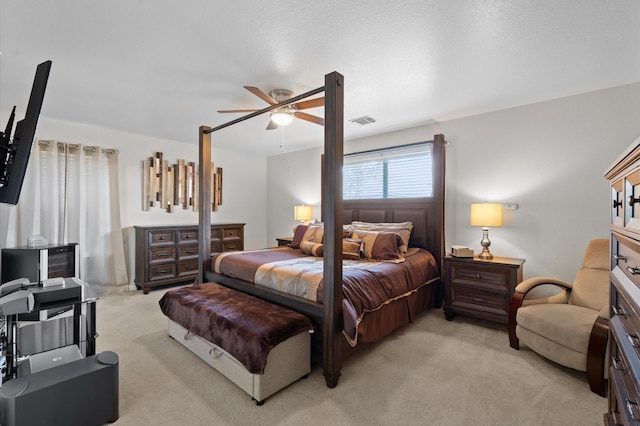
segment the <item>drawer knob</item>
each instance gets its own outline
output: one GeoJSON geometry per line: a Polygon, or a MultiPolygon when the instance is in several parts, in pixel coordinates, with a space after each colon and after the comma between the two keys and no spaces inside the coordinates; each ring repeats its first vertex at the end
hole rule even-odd
{"type": "Polygon", "coordinates": [[[622,261],[626,262],[627,260],[627,256],[621,255],[615,253],[611,255],[614,259],[618,261],[622,261]]]}
{"type": "Polygon", "coordinates": [[[625,400],[627,410],[630,416],[634,421],[638,421],[639,419],[637,415],[636,416],[636,411],[638,408],[638,403],[634,401],[632,401],[627,398],[625,400]]]}
{"type": "Polygon", "coordinates": [[[612,204],[614,209],[615,209],[620,206],[622,206],[623,203],[619,201],[616,199],[615,201],[614,199],[612,204]]]}
{"type": "Polygon", "coordinates": [[[159,240],[164,240],[165,238],[165,236],[161,236],[160,235],[159,240]]]}
{"type": "Polygon", "coordinates": [[[619,363],[621,361],[614,357],[611,358],[611,363],[614,369],[618,370],[619,371],[625,371],[624,368],[621,367],[619,363]]]}
{"type": "Polygon", "coordinates": [[[628,339],[634,348],[639,348],[640,346],[640,340],[638,336],[636,335],[629,334],[627,333],[626,335],[628,339]]]}
{"type": "Polygon", "coordinates": [[[626,318],[626,313],[621,307],[613,306],[611,308],[615,316],[622,316],[626,318]]]}
{"type": "Polygon", "coordinates": [[[478,273],[476,273],[476,279],[481,279],[482,278],[480,274],[478,273]]]}
{"type": "Polygon", "coordinates": [[[636,267],[631,267],[629,266],[626,268],[628,272],[632,275],[640,274],[640,269],[636,267]]]}
{"type": "Polygon", "coordinates": [[[631,207],[633,207],[634,204],[640,202],[640,198],[634,198],[633,195],[630,195],[628,198],[628,205],[631,207]]]}

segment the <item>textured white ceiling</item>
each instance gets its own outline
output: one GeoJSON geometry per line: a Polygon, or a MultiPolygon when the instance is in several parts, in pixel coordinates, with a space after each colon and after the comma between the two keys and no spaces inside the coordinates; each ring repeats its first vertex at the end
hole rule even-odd
{"type": "MultiPolygon", "coordinates": [[[[377,122],[364,126],[347,122],[344,136],[348,139],[576,94],[640,81],[640,0],[561,0],[418,0],[414,1],[352,0],[297,1],[129,0],[92,1],[74,0],[0,0],[0,110],[7,111],[14,103],[24,110],[37,64],[51,58],[53,64],[42,115],[183,142],[197,143],[199,125],[216,126],[241,115],[217,114],[218,109],[264,108],[267,104],[241,87],[250,84],[266,92],[277,87],[292,90],[298,94],[324,85],[324,75],[336,70],[345,76],[345,120],[370,114],[377,122]]],[[[266,131],[268,116],[261,116],[214,134],[214,146],[270,155],[279,153],[282,140],[287,151],[322,144],[322,126],[298,120],[283,130],[266,131]]],[[[322,116],[322,107],[307,112],[322,116]]],[[[1,116],[3,127],[9,117],[1,116]]]]}

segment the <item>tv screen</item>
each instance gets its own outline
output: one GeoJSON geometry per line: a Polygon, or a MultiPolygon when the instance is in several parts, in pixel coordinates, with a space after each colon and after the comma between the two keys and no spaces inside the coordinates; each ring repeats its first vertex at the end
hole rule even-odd
{"type": "Polygon", "coordinates": [[[31,149],[44,96],[52,61],[47,61],[38,65],[24,119],[19,121],[11,139],[15,108],[13,110],[4,133],[0,131],[0,203],[17,204],[19,199],[29,159],[31,149]]]}

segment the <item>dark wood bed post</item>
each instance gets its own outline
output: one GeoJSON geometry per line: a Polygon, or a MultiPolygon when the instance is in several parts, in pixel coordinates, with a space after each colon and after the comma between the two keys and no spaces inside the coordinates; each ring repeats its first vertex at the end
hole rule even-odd
{"type": "MultiPolygon", "coordinates": [[[[440,202],[436,207],[436,218],[435,223],[440,227],[439,240],[436,244],[439,248],[439,253],[435,253],[431,248],[432,253],[436,258],[442,276],[444,269],[443,261],[445,254],[445,231],[444,227],[445,203],[445,170],[446,162],[445,158],[446,144],[445,136],[441,134],[434,135],[434,149],[433,156],[435,160],[433,163],[437,168],[433,170],[433,174],[436,178],[434,182],[434,198],[440,202]]],[[[435,307],[440,308],[444,297],[441,280],[441,284],[437,287],[437,291],[433,298],[435,307]]]]}
{"type": "Polygon", "coordinates": [[[204,272],[210,270],[211,248],[211,167],[211,136],[210,132],[211,128],[206,126],[200,126],[199,131],[199,175],[198,179],[199,189],[199,249],[200,257],[198,277],[196,282],[202,283],[206,282],[204,272]]]}
{"type": "Polygon", "coordinates": [[[328,387],[333,389],[337,384],[341,374],[342,360],[342,270],[343,182],[342,173],[344,144],[344,110],[343,106],[344,96],[344,78],[340,73],[334,72],[325,76],[325,131],[322,193],[323,207],[322,216],[324,221],[323,296],[323,367],[325,380],[328,387]]]}

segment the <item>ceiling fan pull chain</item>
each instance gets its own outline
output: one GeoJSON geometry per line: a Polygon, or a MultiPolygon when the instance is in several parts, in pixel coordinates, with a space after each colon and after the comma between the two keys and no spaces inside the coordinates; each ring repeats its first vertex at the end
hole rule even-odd
{"type": "Polygon", "coordinates": [[[284,152],[284,127],[286,126],[279,126],[281,130],[281,139],[280,148],[280,152],[284,152]]]}

